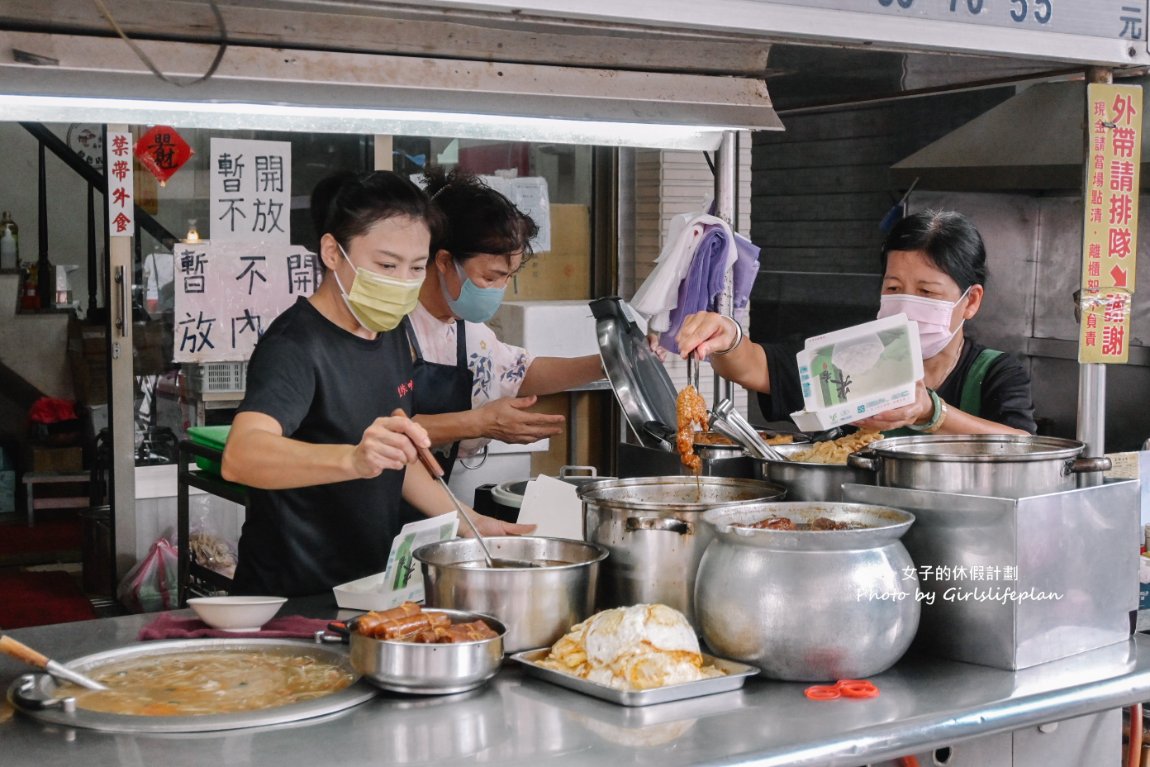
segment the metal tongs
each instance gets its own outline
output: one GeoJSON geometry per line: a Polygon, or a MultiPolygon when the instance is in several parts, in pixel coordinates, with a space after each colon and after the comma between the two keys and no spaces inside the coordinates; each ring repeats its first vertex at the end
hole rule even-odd
{"type": "Polygon", "coordinates": [[[765,442],[758,433],[743,416],[734,410],[733,402],[728,398],[723,398],[711,412],[710,427],[740,444],[754,456],[762,459],[780,461],[790,460],[765,442]]]}
{"type": "Polygon", "coordinates": [[[686,360],[687,368],[687,376],[688,384],[694,387],[694,389],[699,393],[699,362],[695,359],[693,355],[689,355],[686,360]]]}

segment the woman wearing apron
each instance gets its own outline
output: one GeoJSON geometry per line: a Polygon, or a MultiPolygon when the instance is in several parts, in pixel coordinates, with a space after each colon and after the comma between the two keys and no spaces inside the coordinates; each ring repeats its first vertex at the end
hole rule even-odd
{"type": "MultiPolygon", "coordinates": [[[[410,348],[400,322],[415,307],[428,260],[431,232],[437,229],[442,216],[418,187],[394,173],[379,172],[335,178],[318,186],[312,200],[325,276],[316,291],[280,314],[262,335],[249,363],[245,397],[233,421],[222,460],[222,476],[249,487],[249,505],[240,540],[232,593],[295,596],[323,593],[336,585],[383,571],[400,521],[400,498],[431,515],[449,511],[441,487],[416,460],[416,449],[431,445],[425,430],[410,419],[414,390],[410,348]]],[[[493,535],[528,533],[533,528],[474,515],[481,532],[493,535]]]]}
{"type": "Polygon", "coordinates": [[[476,176],[458,169],[448,174],[437,168],[425,172],[426,190],[447,219],[444,234],[432,241],[432,257],[420,294],[419,303],[407,320],[412,331],[416,381],[415,419],[427,432],[448,472],[456,459],[480,461],[490,439],[517,444],[528,444],[563,432],[564,416],[532,412],[537,396],[560,392],[603,377],[599,355],[571,358],[533,356],[524,348],[502,343],[485,324],[500,306],[510,278],[532,254],[530,241],[538,232],[535,222],[476,176]]]}

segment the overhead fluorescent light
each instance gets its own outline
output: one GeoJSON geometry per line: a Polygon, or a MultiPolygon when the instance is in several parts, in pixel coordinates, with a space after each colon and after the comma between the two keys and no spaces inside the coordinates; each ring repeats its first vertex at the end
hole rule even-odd
{"type": "MultiPolygon", "coordinates": [[[[48,122],[96,122],[126,124],[167,124],[175,127],[405,135],[679,149],[714,149],[729,130],[781,130],[762,78],[719,76],[443,59],[377,54],[292,50],[232,45],[211,79],[182,88],[156,78],[119,39],[0,31],[0,52],[8,46],[52,56],[57,65],[35,66],[0,60],[0,106],[8,119],[48,122]]],[[[169,77],[186,79],[201,74],[215,48],[198,44],[141,41],[169,77]]]]}
{"type": "Polygon", "coordinates": [[[737,128],[724,126],[699,126],[401,110],[229,102],[202,102],[0,94],[0,109],[8,120],[54,123],[90,123],[165,124],[177,127],[228,130],[274,130],[300,132],[407,135],[549,142],[640,147],[649,146],[684,149],[716,149],[724,131],[737,128]]]}

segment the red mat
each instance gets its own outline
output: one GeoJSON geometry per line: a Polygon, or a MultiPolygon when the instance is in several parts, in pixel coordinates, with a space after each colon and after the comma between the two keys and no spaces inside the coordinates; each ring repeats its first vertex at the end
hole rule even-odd
{"type": "Polygon", "coordinates": [[[54,518],[38,514],[35,526],[30,528],[22,519],[12,523],[0,525],[0,561],[12,564],[35,564],[68,560],[61,555],[71,555],[71,561],[78,561],[78,554],[81,548],[82,531],[80,520],[73,514],[66,518],[54,518]]]}
{"type": "Polygon", "coordinates": [[[9,629],[93,619],[97,616],[92,604],[83,593],[75,577],[64,571],[46,571],[30,572],[17,569],[2,569],[0,573],[0,629],[9,629]]]}

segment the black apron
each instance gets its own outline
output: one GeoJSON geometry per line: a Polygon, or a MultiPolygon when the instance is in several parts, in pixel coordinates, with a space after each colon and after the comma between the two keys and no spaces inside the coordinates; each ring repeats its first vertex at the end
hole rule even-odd
{"type": "MultiPolygon", "coordinates": [[[[456,365],[447,365],[424,360],[414,329],[406,316],[403,323],[412,350],[414,370],[413,414],[434,415],[466,411],[472,408],[471,396],[473,377],[467,363],[465,323],[457,320],[457,352],[456,365]]],[[[444,481],[449,479],[459,451],[459,441],[451,445],[447,456],[438,451],[432,451],[444,471],[444,481]]],[[[404,501],[401,521],[406,523],[424,518],[422,514],[404,501]]],[[[461,499],[470,505],[472,499],[461,499]]]]}

